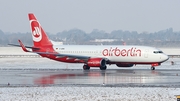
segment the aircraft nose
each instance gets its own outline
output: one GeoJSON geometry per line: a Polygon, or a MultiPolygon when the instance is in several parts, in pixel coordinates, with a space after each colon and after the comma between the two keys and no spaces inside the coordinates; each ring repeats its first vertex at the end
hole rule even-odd
{"type": "Polygon", "coordinates": [[[161,58],[163,61],[164,62],[168,60],[169,59],[168,55],[164,54],[161,58]]]}

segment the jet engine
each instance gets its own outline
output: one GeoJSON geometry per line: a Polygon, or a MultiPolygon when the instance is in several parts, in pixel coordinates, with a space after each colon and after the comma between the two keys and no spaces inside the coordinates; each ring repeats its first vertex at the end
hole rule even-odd
{"type": "Polygon", "coordinates": [[[127,63],[119,63],[115,65],[118,67],[131,67],[135,64],[127,63]]]}
{"type": "Polygon", "coordinates": [[[106,62],[105,59],[101,58],[91,58],[87,61],[87,65],[90,67],[105,67],[106,66],[106,62]]]}

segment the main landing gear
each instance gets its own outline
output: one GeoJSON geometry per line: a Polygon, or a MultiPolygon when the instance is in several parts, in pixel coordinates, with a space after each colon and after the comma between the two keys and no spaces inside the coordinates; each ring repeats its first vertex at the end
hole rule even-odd
{"type": "MultiPolygon", "coordinates": [[[[87,65],[83,65],[83,70],[89,70],[91,68],[87,65]]],[[[107,66],[103,66],[99,67],[100,69],[101,70],[106,70],[107,66]]]]}
{"type": "Polygon", "coordinates": [[[107,66],[101,66],[100,69],[102,70],[106,70],[107,66]]]}
{"type": "Polygon", "coordinates": [[[152,65],[151,70],[155,70],[155,67],[153,66],[152,65]]]}

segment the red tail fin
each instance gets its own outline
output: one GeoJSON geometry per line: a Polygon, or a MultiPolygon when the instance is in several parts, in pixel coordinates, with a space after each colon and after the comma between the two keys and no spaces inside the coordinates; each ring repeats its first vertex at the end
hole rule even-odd
{"type": "Polygon", "coordinates": [[[32,33],[33,42],[35,47],[39,47],[43,46],[52,45],[52,44],[47,35],[42,28],[40,24],[37,20],[35,16],[33,16],[35,15],[31,13],[27,15],[29,16],[30,25],[32,33]]]}

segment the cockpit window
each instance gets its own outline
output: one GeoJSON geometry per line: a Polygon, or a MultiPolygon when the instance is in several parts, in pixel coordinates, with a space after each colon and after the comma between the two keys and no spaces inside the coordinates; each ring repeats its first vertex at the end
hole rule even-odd
{"type": "Polygon", "coordinates": [[[154,51],[153,53],[157,54],[158,53],[164,53],[161,51],[154,51]]]}

